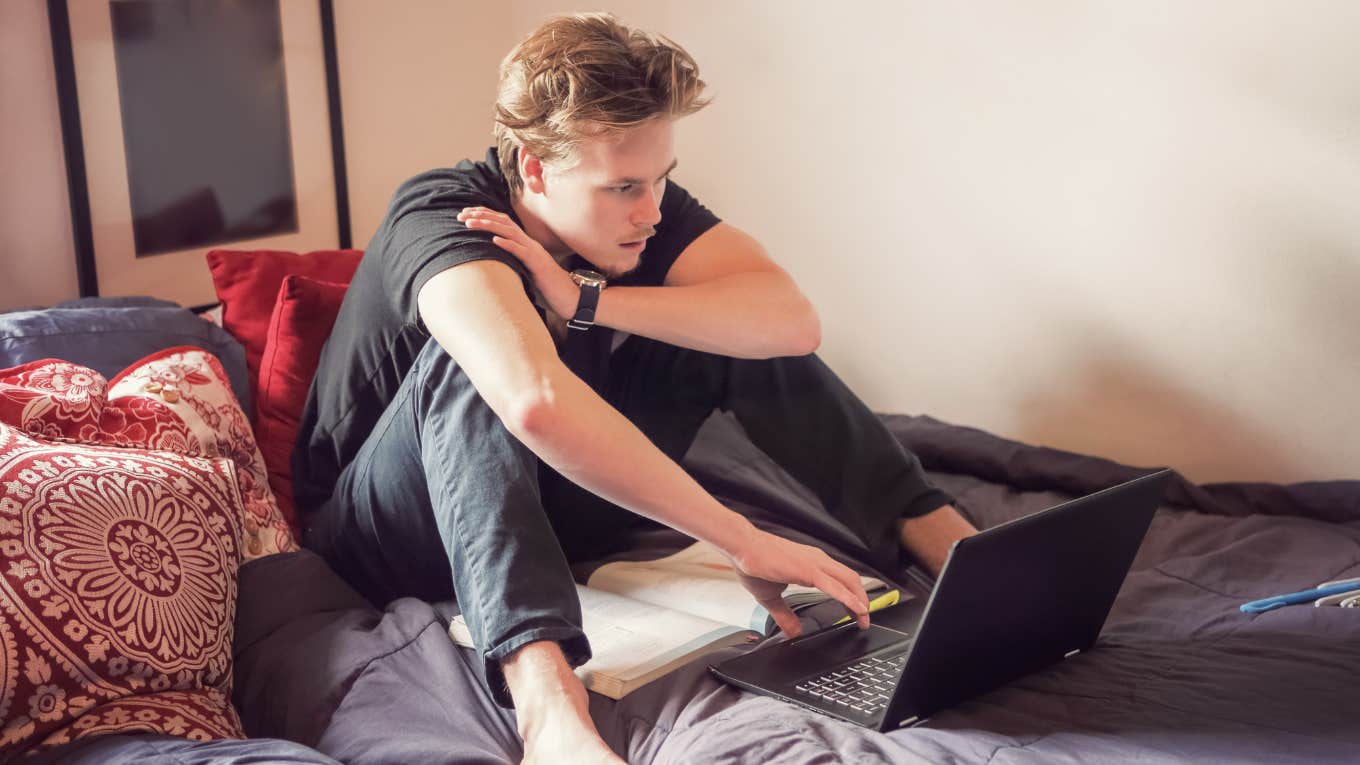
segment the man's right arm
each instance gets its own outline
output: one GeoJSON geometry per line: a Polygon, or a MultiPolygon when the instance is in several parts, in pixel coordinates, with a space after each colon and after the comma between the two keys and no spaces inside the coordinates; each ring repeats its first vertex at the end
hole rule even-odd
{"type": "MultiPolygon", "coordinates": [[[[566,478],[612,502],[718,547],[747,575],[776,582],[812,585],[841,601],[867,625],[867,600],[856,574],[818,550],[759,531],[749,521],[721,505],[629,422],[561,362],[551,337],[525,293],[518,275],[503,263],[485,259],[454,266],[429,279],[418,294],[418,308],[426,327],[469,377],[475,388],[512,434],[566,478]]],[[[790,612],[779,626],[797,632],[797,623],[790,612]]]]}

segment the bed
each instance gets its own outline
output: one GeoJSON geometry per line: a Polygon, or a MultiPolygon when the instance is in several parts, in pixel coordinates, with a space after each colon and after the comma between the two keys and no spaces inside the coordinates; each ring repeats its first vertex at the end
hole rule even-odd
{"type": "MultiPolygon", "coordinates": [[[[1234,483],[1198,486],[1177,478],[1161,506],[1095,649],[944,712],[917,726],[881,735],[730,688],[708,675],[706,664],[741,648],[708,656],[616,702],[592,695],[591,711],[605,739],[632,763],[829,763],[1187,762],[1338,763],[1360,759],[1360,609],[1294,606],[1250,617],[1237,609],[1248,600],[1360,575],[1360,480],[1286,485],[1234,483]]],[[[368,604],[308,550],[265,556],[240,568],[235,620],[233,701],[250,740],[201,743],[137,733],[79,740],[22,760],[33,763],[421,763],[515,762],[520,757],[513,717],[490,701],[471,652],[453,645],[445,631],[457,604],[398,600],[382,611],[368,604]]],[[[987,527],[1150,472],[1099,458],[1033,446],[923,416],[884,415],[887,424],[978,527],[987,527]]],[[[867,572],[892,576],[892,561],[876,560],[821,510],[816,500],[749,444],[733,419],[715,414],[685,460],[686,466],[721,501],[768,529],[821,545],[867,572]]],[[[627,557],[659,556],[684,546],[679,534],[652,531],[634,540],[627,557]]],[[[927,594],[918,576],[902,582],[919,597],[927,594]]],[[[31,342],[22,352],[41,358],[49,347],[31,342]]]]}

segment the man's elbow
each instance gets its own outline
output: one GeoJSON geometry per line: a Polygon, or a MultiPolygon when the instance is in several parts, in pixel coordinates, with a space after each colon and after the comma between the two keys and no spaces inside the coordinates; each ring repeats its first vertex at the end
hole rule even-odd
{"type": "Polygon", "coordinates": [[[788,355],[795,356],[800,356],[812,354],[819,348],[822,337],[820,320],[817,313],[810,303],[807,303],[804,309],[802,319],[794,323],[797,328],[789,339],[791,349],[788,355]]]}
{"type": "Polygon", "coordinates": [[[514,435],[522,440],[537,438],[553,431],[557,426],[560,414],[557,398],[549,388],[544,387],[523,392],[512,397],[506,403],[502,419],[506,427],[514,435]]]}

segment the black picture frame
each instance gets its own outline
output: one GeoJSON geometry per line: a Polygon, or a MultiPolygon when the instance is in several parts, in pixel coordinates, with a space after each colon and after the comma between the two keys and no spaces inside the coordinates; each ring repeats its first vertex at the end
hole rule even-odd
{"type": "MultiPolygon", "coordinates": [[[[209,247],[194,248],[169,254],[158,270],[171,272],[158,278],[162,286],[141,290],[129,285],[136,280],[125,276],[113,288],[108,274],[101,280],[99,264],[109,262],[110,253],[97,250],[95,206],[123,208],[112,197],[91,199],[89,151],[101,151],[87,146],[87,138],[105,126],[94,125],[81,113],[80,78],[73,38],[69,2],[80,2],[82,12],[90,12],[89,0],[47,0],[63,146],[65,156],[78,288],[80,297],[126,294],[146,294],[173,300],[198,309],[216,302],[202,255],[209,247]],[[186,279],[175,278],[174,270],[182,270],[186,279]],[[180,282],[187,280],[193,283],[181,289],[180,282]]],[[[312,239],[324,235],[310,225],[289,236],[291,244],[269,239],[243,241],[240,249],[308,249],[351,248],[350,216],[333,0],[317,0],[315,19],[319,27],[321,67],[324,72],[324,99],[329,150],[329,172],[334,191],[334,240],[312,239]]],[[[108,235],[111,226],[106,221],[99,226],[103,241],[122,241],[125,237],[108,235]]],[[[116,173],[102,171],[103,189],[117,186],[116,173]]],[[[308,166],[319,169],[324,164],[313,149],[308,166]]],[[[107,16],[115,0],[101,0],[98,5],[107,16]]],[[[299,0],[279,0],[289,4],[289,14],[297,14],[299,0]]],[[[126,253],[113,255],[134,268],[126,253]]],[[[304,16],[289,17],[311,19],[310,11],[303,8],[304,16]]],[[[293,133],[293,151],[297,152],[297,132],[293,133]]],[[[232,247],[231,243],[215,243],[214,247],[232,247]]],[[[317,102],[320,94],[312,93],[311,103],[317,102]]],[[[305,137],[316,139],[316,128],[305,137]]],[[[296,86],[289,77],[288,90],[296,86]]],[[[127,183],[125,164],[122,185],[127,183]]],[[[110,162],[95,163],[105,168],[110,162]]],[[[303,163],[294,159],[295,168],[303,163]]],[[[106,250],[121,249],[105,245],[106,250]]]]}

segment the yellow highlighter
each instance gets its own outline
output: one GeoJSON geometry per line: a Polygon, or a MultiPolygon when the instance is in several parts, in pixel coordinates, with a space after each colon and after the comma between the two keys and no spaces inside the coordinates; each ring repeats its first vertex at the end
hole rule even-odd
{"type": "MultiPolygon", "coordinates": [[[[900,594],[900,590],[894,589],[870,601],[868,610],[871,612],[877,611],[889,606],[895,605],[899,602],[900,594]]],[[[833,626],[837,625],[850,621],[851,617],[847,615],[834,623],[833,626]]]]}

